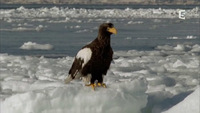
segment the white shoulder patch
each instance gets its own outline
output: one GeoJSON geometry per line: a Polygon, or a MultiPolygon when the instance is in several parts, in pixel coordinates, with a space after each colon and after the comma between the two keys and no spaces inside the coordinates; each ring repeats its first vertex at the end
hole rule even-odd
{"type": "Polygon", "coordinates": [[[81,58],[84,62],[83,61],[82,67],[91,59],[92,53],[91,49],[89,48],[85,48],[81,49],[77,54],[76,57],[77,59],[81,58]]]}

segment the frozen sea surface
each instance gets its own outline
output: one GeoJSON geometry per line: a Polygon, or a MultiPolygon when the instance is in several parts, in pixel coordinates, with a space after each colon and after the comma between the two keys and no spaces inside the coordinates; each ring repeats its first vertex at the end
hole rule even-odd
{"type": "Polygon", "coordinates": [[[97,113],[159,113],[163,112],[170,113],[182,113],[182,110],[194,113],[199,113],[199,102],[194,100],[199,100],[200,51],[199,20],[199,7],[193,6],[188,7],[184,6],[176,6],[172,8],[159,7],[155,6],[148,7],[144,6],[135,8],[130,6],[106,6],[106,8],[102,6],[93,6],[82,5],[65,7],[63,6],[51,6],[34,7],[34,5],[16,6],[2,5],[0,11],[0,101],[1,105],[0,110],[1,113],[88,113],[90,112],[97,113]],[[95,92],[89,87],[85,87],[81,80],[77,80],[73,81],[69,84],[64,84],[64,80],[73,61],[74,56],[81,47],[93,40],[97,36],[98,26],[105,22],[113,22],[119,33],[112,36],[111,44],[114,50],[114,58],[105,80],[108,88],[97,88],[95,92]],[[178,18],[179,10],[186,10],[186,19],[182,20],[178,18]]]}
{"type": "MultiPolygon", "coordinates": [[[[26,56],[16,56],[4,54],[0,54],[0,70],[1,76],[0,80],[1,86],[0,94],[1,108],[1,113],[25,113],[29,112],[36,113],[72,113],[86,113],[90,112],[103,113],[119,113],[123,112],[130,113],[148,113],[146,112],[159,113],[168,109],[181,101],[188,95],[196,89],[199,84],[200,52],[200,45],[184,45],[170,46],[167,45],[163,46],[158,46],[156,50],[150,51],[139,51],[135,50],[123,51],[119,51],[115,52],[115,58],[108,73],[105,77],[105,82],[109,88],[97,88],[95,92],[89,87],[87,87],[79,80],[74,81],[69,84],[64,84],[63,80],[65,78],[73,60],[73,57],[53,58],[36,57],[26,56]]],[[[195,93],[195,97],[190,97],[199,100],[199,94],[195,93]]],[[[197,109],[194,113],[199,113],[199,109],[197,109]]],[[[174,113],[170,111],[166,113],[174,113]]],[[[192,108],[195,106],[192,106],[188,108],[192,108]]]]}

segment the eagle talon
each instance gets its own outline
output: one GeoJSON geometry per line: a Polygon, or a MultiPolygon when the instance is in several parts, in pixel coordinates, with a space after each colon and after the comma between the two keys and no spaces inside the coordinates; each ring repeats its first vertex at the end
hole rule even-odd
{"type": "Polygon", "coordinates": [[[107,87],[105,83],[98,83],[98,86],[101,87],[101,86],[105,88],[107,87]]]}
{"type": "Polygon", "coordinates": [[[84,86],[91,86],[93,90],[95,90],[96,84],[87,84],[84,86]]]}

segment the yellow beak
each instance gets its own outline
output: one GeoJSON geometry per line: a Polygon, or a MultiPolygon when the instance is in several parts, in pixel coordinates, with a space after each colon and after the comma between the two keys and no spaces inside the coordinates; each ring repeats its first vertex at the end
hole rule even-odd
{"type": "Polygon", "coordinates": [[[108,28],[108,32],[112,33],[113,34],[117,34],[117,32],[116,28],[112,27],[113,28],[108,28]]]}

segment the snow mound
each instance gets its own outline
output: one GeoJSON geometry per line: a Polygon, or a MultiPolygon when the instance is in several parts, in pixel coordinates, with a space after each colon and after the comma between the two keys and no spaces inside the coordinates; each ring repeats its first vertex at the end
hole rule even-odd
{"type": "Polygon", "coordinates": [[[87,113],[91,112],[98,113],[120,113],[124,112],[129,113],[140,113],[141,108],[145,107],[147,100],[147,96],[144,92],[146,91],[146,87],[144,79],[138,79],[119,83],[108,84],[109,88],[105,89],[100,89],[100,88],[96,91],[92,91],[91,88],[84,87],[81,85],[72,84],[74,85],[63,85],[62,87],[58,87],[54,88],[55,86],[51,88],[40,91],[32,91],[21,94],[17,94],[5,99],[2,103],[2,111],[5,113],[47,113],[45,112],[52,113],[87,113]]]}
{"type": "Polygon", "coordinates": [[[31,50],[49,50],[53,49],[53,46],[49,44],[38,44],[34,42],[25,42],[20,48],[20,49],[31,50]]]}
{"type": "Polygon", "coordinates": [[[200,45],[196,44],[192,47],[192,50],[190,51],[195,52],[200,52],[200,45]]]}
{"type": "Polygon", "coordinates": [[[101,113],[115,113],[119,112],[134,113],[140,113],[140,110],[146,106],[147,100],[147,94],[145,93],[147,89],[147,84],[146,80],[143,76],[139,77],[129,77],[125,79],[115,74],[110,72],[105,78],[105,82],[109,88],[102,88],[98,87],[94,92],[91,87],[86,87],[82,82],[78,80],[73,81],[69,84],[65,85],[63,81],[66,76],[69,69],[74,58],[71,57],[52,59],[42,57],[38,58],[37,57],[21,56],[14,56],[3,54],[0,55],[1,69],[0,67],[1,75],[1,88],[0,92],[1,112],[6,113],[68,113],[86,113],[90,112],[101,113]]]}
{"type": "Polygon", "coordinates": [[[200,106],[199,108],[200,104],[200,87],[198,87],[195,91],[188,96],[182,101],[168,110],[162,113],[199,113],[200,111],[200,106]]]}

